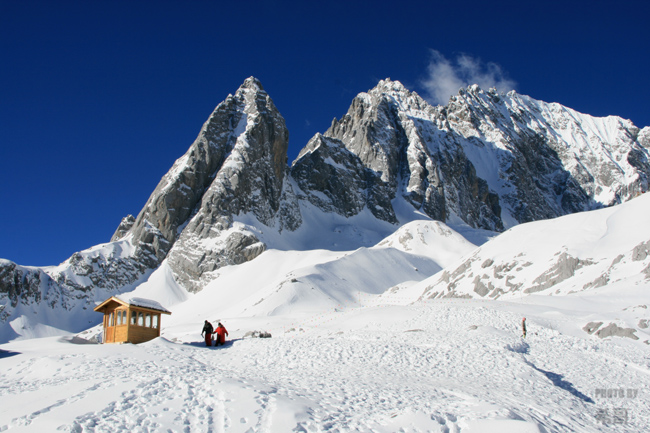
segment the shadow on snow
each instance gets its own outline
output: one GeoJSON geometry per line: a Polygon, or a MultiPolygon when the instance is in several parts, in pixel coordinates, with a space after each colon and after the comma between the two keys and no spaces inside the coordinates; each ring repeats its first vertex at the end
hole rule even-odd
{"type": "Polygon", "coordinates": [[[530,366],[537,371],[543,374],[556,386],[567,391],[573,395],[588,403],[593,403],[595,401],[575,388],[573,384],[565,380],[562,375],[541,369],[536,366],[532,363],[524,359],[524,362],[530,366]]]}
{"type": "Polygon", "coordinates": [[[0,359],[5,358],[21,354],[19,352],[7,351],[0,349],[0,359]]]}
{"type": "Polygon", "coordinates": [[[205,345],[205,341],[184,342],[181,344],[190,346],[210,349],[216,349],[227,348],[233,345],[234,342],[242,340],[242,338],[236,338],[226,341],[223,345],[217,346],[213,345],[209,347],[205,345]]]}

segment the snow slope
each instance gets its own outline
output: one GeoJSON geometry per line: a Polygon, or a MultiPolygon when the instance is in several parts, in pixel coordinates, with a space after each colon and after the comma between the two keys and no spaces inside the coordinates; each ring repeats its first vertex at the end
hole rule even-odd
{"type": "Polygon", "coordinates": [[[72,344],[76,340],[52,338],[14,342],[0,346],[0,431],[135,432],[167,431],[180,432],[326,432],[360,431],[367,432],[641,432],[650,424],[650,406],[646,395],[650,382],[650,350],[646,345],[625,340],[602,340],[585,335],[581,338],[563,333],[553,325],[572,316],[546,306],[478,300],[438,300],[406,306],[347,306],[317,317],[297,319],[286,329],[287,315],[252,319],[225,318],[230,342],[221,348],[203,348],[199,334],[202,322],[166,327],[164,337],[141,345],[72,344]],[[272,333],[273,338],[243,338],[247,331],[263,328],[272,333]],[[529,318],[528,339],[522,340],[517,326],[523,314],[529,318]]]}
{"type": "Polygon", "coordinates": [[[175,284],[171,270],[165,264],[129,296],[155,299],[173,314],[163,318],[163,337],[140,345],[87,345],[100,330],[96,327],[77,335],[13,341],[0,346],[0,431],[137,432],[276,432],[293,431],[316,432],[641,432],[650,424],[650,349],[648,281],[644,272],[648,229],[645,220],[650,213],[650,195],[616,207],[558,219],[521,225],[477,248],[443,223],[415,220],[375,246],[351,251],[313,250],[268,250],[251,262],[219,269],[215,280],[198,294],[187,293],[175,284]],[[496,267],[516,259],[533,264],[499,271],[531,282],[563,253],[578,260],[591,261],[553,287],[527,294],[524,289],[483,298],[470,287],[479,270],[488,269],[494,279],[496,267]],[[227,346],[205,348],[200,334],[204,319],[222,322],[230,332],[227,346]],[[473,295],[466,298],[429,297],[428,287],[445,273],[456,283],[456,295],[473,295]],[[601,269],[596,263],[616,264],[601,286],[583,287],[583,281],[594,281],[601,269]],[[525,316],[529,335],[522,339],[520,323],[525,316]],[[254,331],[269,332],[272,338],[250,338],[254,331]]]}
{"type": "MultiPolygon", "coordinates": [[[[353,302],[357,302],[360,296],[382,295],[390,289],[408,282],[417,283],[440,271],[444,267],[477,247],[443,223],[423,220],[406,224],[390,236],[373,247],[347,251],[313,250],[268,250],[253,261],[234,266],[220,268],[214,276],[214,280],[202,291],[194,295],[186,294],[192,301],[178,304],[171,319],[172,323],[187,323],[196,317],[211,318],[215,316],[232,317],[279,315],[295,312],[299,314],[313,314],[353,302]]],[[[170,271],[166,268],[154,273],[148,282],[133,292],[135,296],[163,299],[169,298],[170,286],[175,293],[182,290],[159,275],[170,271]]],[[[349,232],[340,237],[338,243],[345,243],[347,238],[360,234],[349,232]]],[[[347,231],[341,226],[333,225],[334,230],[347,231]]],[[[323,237],[327,237],[330,231],[326,230],[323,237]]],[[[169,309],[172,305],[162,303],[169,309]]]]}
{"type": "MultiPolygon", "coordinates": [[[[600,323],[603,328],[612,324],[633,334],[632,338],[649,339],[640,335],[645,332],[650,315],[647,310],[649,297],[650,279],[650,194],[645,194],[619,206],[566,216],[552,220],[523,224],[513,228],[485,244],[447,268],[444,272],[433,276],[409,288],[411,295],[427,298],[446,297],[471,297],[527,301],[531,295],[544,298],[555,294],[553,300],[542,301],[557,308],[569,299],[574,311],[583,311],[584,323],[600,323]]],[[[588,332],[602,331],[596,327],[588,332]]]]}

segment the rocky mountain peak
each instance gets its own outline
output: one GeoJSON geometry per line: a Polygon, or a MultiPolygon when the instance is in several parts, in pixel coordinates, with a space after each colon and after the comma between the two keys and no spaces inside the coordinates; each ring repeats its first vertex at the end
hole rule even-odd
{"type": "MultiPolygon", "coordinates": [[[[211,273],[225,265],[242,263],[259,255],[266,247],[252,232],[239,225],[234,224],[236,216],[247,214],[261,224],[279,229],[294,230],[300,222],[296,215],[297,203],[285,180],[288,170],[287,162],[288,132],[283,118],[257,79],[251,77],[245,81],[233,97],[228,99],[232,104],[232,108],[220,110],[220,115],[211,119],[216,133],[208,138],[212,148],[220,149],[220,161],[211,172],[206,186],[199,191],[201,195],[169,255],[169,263],[179,281],[189,290],[198,291],[210,278],[211,273]]],[[[203,142],[200,138],[194,145],[201,146],[203,142]]]]}
{"type": "MultiPolygon", "coordinates": [[[[449,111],[461,105],[470,106],[491,106],[492,110],[498,104],[502,102],[499,92],[494,88],[486,90],[475,84],[459,90],[456,95],[451,96],[447,106],[445,108],[449,111]]],[[[515,92],[513,95],[517,95],[515,92]]]]}
{"type": "MultiPolygon", "coordinates": [[[[164,176],[138,216],[132,230],[135,244],[151,251],[160,261],[165,257],[180,234],[180,229],[188,224],[204,201],[206,192],[218,184],[227,189],[236,189],[247,171],[244,161],[250,161],[251,165],[263,164],[270,169],[259,172],[274,180],[267,185],[275,185],[274,190],[280,189],[286,169],[288,134],[284,121],[258,79],[250,77],[240,87],[234,95],[230,95],[217,106],[184,156],[178,159],[168,173],[164,176]]],[[[217,205],[224,214],[241,212],[241,200],[227,203],[221,202],[217,205]]],[[[276,190],[274,201],[280,196],[276,190]]]]}
{"type": "Polygon", "coordinates": [[[411,92],[399,81],[394,81],[389,78],[379,81],[375,88],[371,89],[368,93],[373,94],[380,94],[384,93],[388,94],[393,93],[401,93],[410,94],[411,92]]]}
{"type": "Polygon", "coordinates": [[[248,78],[247,78],[240,87],[239,90],[246,89],[248,89],[256,91],[264,91],[264,89],[260,81],[256,78],[252,76],[248,78]]]}

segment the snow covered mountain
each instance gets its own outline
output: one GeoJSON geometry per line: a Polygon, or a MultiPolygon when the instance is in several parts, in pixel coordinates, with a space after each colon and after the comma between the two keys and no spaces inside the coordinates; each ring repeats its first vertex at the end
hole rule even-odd
{"type": "Polygon", "coordinates": [[[581,114],[557,104],[549,104],[512,92],[500,96],[495,90],[483,91],[476,85],[462,90],[443,107],[433,107],[398,83],[386,79],[369,92],[358,95],[347,114],[339,121],[335,120],[325,136],[339,140],[388,186],[392,197],[401,196],[433,218],[443,221],[461,221],[471,226],[497,230],[511,227],[519,223],[549,218],[620,203],[648,190],[650,128],[639,129],[630,122],[616,117],[596,118],[581,114]]]}
{"type": "Polygon", "coordinates": [[[519,297],[523,294],[538,293],[542,295],[579,293],[600,287],[627,286],[636,286],[650,281],[650,227],[649,223],[650,195],[646,194],[622,205],[596,211],[573,214],[552,220],[537,221],[516,226],[475,250],[471,255],[448,267],[444,272],[423,282],[427,286],[423,296],[431,298],[444,297],[483,297],[497,299],[519,297]]]}
{"type": "MultiPolygon", "coordinates": [[[[346,115],[309,142],[289,168],[287,164],[288,132],[283,119],[259,81],[250,77],[235,93],[218,105],[185,155],[172,165],[137,217],[125,217],[109,243],[77,253],[57,267],[35,268],[0,260],[0,342],[21,336],[47,335],[50,326],[73,331],[81,323],[95,323],[94,303],[114,294],[130,291],[148,280],[166,281],[175,287],[176,300],[215,286],[234,265],[247,264],[251,270],[272,250],[305,252],[324,249],[335,253],[373,247],[411,221],[430,219],[448,223],[478,245],[496,233],[524,222],[548,219],[625,202],[648,189],[650,128],[640,129],[620,117],[594,118],[558,105],[541,102],[512,92],[505,96],[473,86],[460,91],[445,107],[434,107],[395,81],[383,80],[373,89],[356,97],[346,115]]],[[[401,250],[358,261],[357,265],[409,267],[408,262],[421,260],[401,250]]],[[[431,258],[438,253],[430,251],[406,280],[423,280],[446,266],[431,258]]],[[[276,306],[268,311],[276,311],[291,298],[284,289],[264,301],[276,306]]],[[[285,286],[301,294],[319,276],[285,286]]],[[[380,290],[396,289],[398,282],[388,277],[380,290]]],[[[339,298],[363,283],[343,284],[339,298]]],[[[318,270],[332,276],[338,273],[323,264],[318,270]]],[[[304,305],[325,301],[317,296],[304,305]]],[[[493,294],[489,280],[480,282],[493,294]]],[[[350,263],[363,253],[354,253],[350,263]]]]}
{"type": "Polygon", "coordinates": [[[284,120],[257,79],[248,78],[237,92],[218,106],[203,127],[198,137],[184,156],[180,158],[163,178],[129,231],[137,245],[151,245],[159,263],[167,256],[178,280],[190,291],[198,291],[212,279],[211,274],[221,266],[251,261],[267,248],[250,229],[233,226],[233,220],[237,215],[249,214],[261,226],[271,227],[277,230],[295,230],[301,222],[296,199],[286,178],[288,135],[284,120]]]}

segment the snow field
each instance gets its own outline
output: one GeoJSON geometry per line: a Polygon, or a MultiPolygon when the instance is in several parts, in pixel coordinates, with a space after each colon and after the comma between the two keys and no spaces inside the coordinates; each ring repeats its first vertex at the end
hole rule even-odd
{"type": "MultiPolygon", "coordinates": [[[[73,337],[54,336],[55,328],[39,331],[46,339],[17,339],[0,346],[0,431],[137,432],[486,432],[642,432],[650,425],[647,391],[650,380],[650,338],[644,251],[639,245],[648,239],[645,221],[650,197],[642,197],[619,207],[562,219],[565,230],[554,230],[547,222],[533,223],[511,230],[477,250],[442,223],[414,221],[373,247],[351,251],[311,250],[268,250],[252,262],[218,269],[218,277],[198,294],[189,293],[176,284],[166,263],[130,295],[155,300],[173,312],[162,320],[163,338],[137,346],[77,344],[102,330],[98,326],[73,337]],[[487,260],[521,261],[524,252],[532,264],[512,270],[531,282],[545,269],[532,269],[562,251],[610,266],[610,280],[606,286],[583,289],[596,275],[580,277],[586,266],[571,279],[562,281],[564,296],[516,293],[508,300],[421,298],[432,274],[466,261],[480,251],[486,256],[475,262],[482,276],[487,260]],[[230,333],[228,346],[218,348],[204,348],[200,334],[204,319],[223,322],[230,333]],[[601,339],[585,330],[585,325],[596,321],[633,329],[636,339],[615,337],[601,339]],[[251,331],[271,332],[271,339],[243,338],[251,331]],[[525,315],[528,325],[528,339],[521,339],[520,323],[525,315]],[[518,249],[523,238],[532,245],[518,249]]],[[[367,236],[333,221],[321,235],[367,236]]],[[[11,323],[23,338],[36,327],[28,318],[37,316],[31,312],[11,323]]],[[[85,316],[80,315],[77,330],[87,327],[85,316]]]]}
{"type": "Polygon", "coordinates": [[[650,350],[647,345],[625,339],[601,340],[586,334],[582,339],[560,331],[572,317],[546,306],[471,300],[454,300],[404,306],[380,306],[349,308],[317,316],[237,318],[223,320],[232,340],[223,348],[203,348],[200,337],[201,319],[192,330],[179,325],[164,330],[164,337],[141,345],[77,345],[55,338],[17,341],[0,346],[0,422],[0,431],[137,432],[271,432],[292,431],[315,432],[598,432],[641,432],[650,422],[649,405],[645,394],[650,384],[650,350]],[[625,408],[627,422],[602,424],[599,414],[625,408]],[[602,398],[597,389],[637,390],[636,398],[602,398]],[[269,339],[243,339],[244,332],[263,327],[274,335],[269,339]],[[528,319],[528,339],[521,339],[519,325],[524,314],[528,319]]]}

